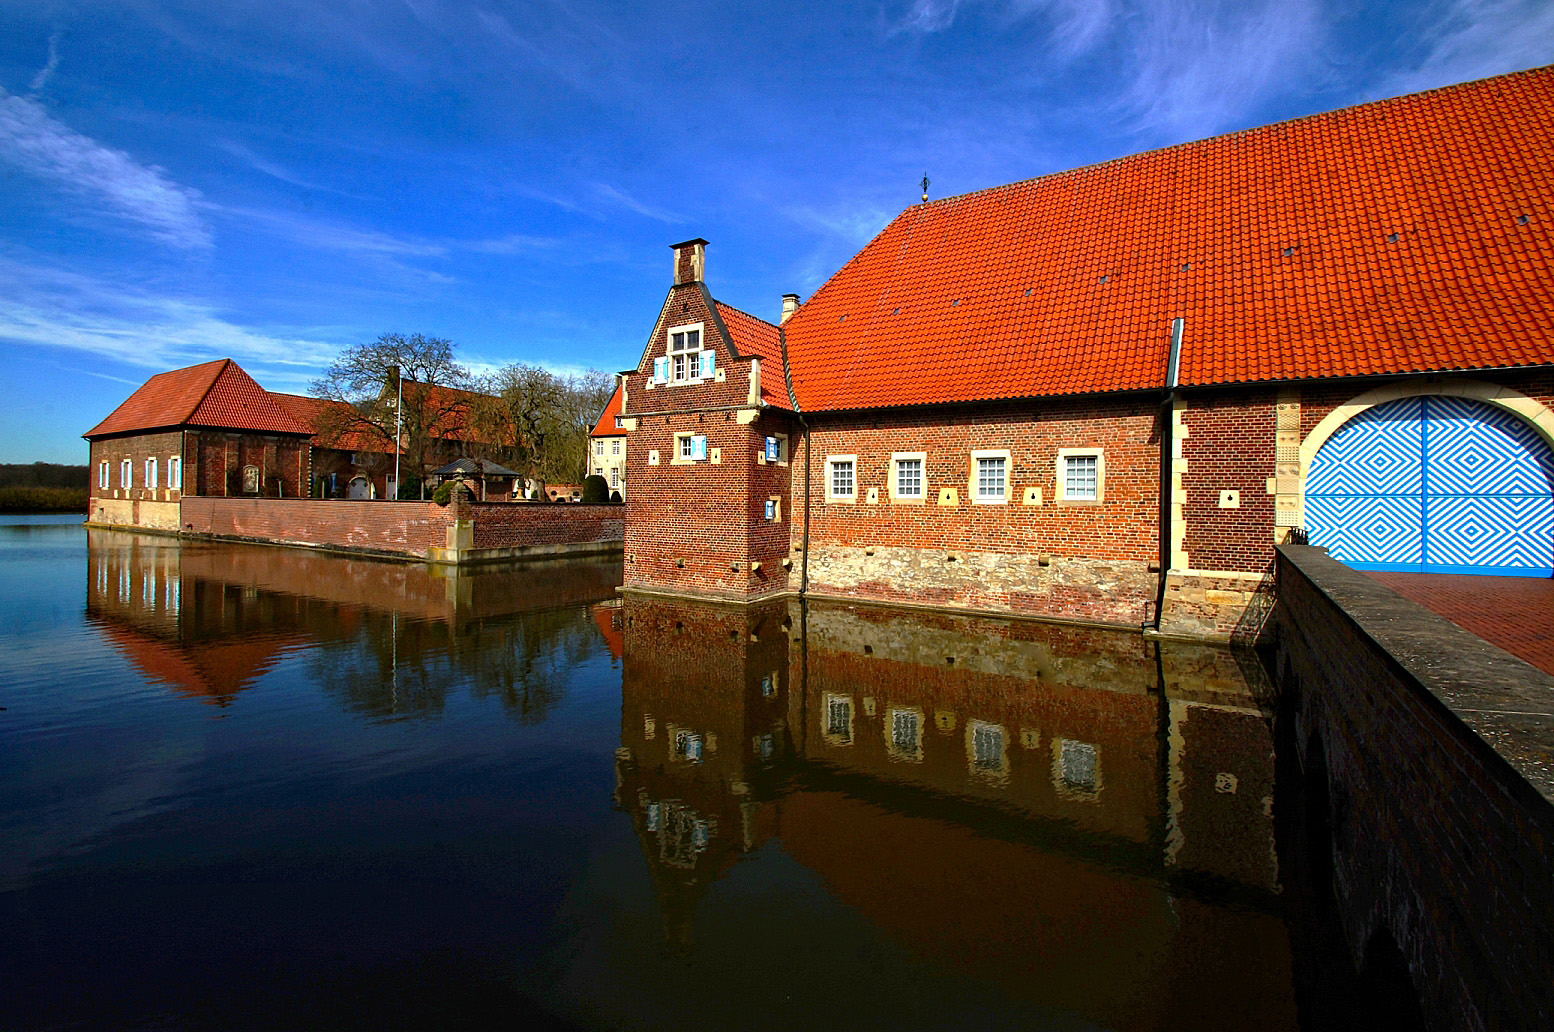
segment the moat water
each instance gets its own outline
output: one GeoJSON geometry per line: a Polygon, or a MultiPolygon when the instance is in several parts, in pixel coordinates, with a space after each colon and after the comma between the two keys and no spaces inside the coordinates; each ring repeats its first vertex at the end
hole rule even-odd
{"type": "Polygon", "coordinates": [[[544,1027],[817,1029],[1287,1029],[1308,1025],[1322,965],[1280,848],[1282,799],[1265,682],[1247,656],[1100,630],[787,601],[738,609],[617,595],[619,562],[564,562],[461,574],[294,551],[85,530],[72,519],[0,518],[0,1028],[544,1027]]]}

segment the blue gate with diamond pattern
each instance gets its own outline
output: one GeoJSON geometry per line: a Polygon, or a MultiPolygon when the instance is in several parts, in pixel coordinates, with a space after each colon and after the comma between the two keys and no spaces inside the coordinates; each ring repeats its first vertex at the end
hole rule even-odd
{"type": "Polygon", "coordinates": [[[1508,412],[1477,401],[1428,395],[1371,407],[1344,424],[1317,452],[1308,471],[1303,502],[1309,543],[1327,547],[1331,556],[1359,569],[1554,577],[1554,451],[1532,426],[1508,412]]]}

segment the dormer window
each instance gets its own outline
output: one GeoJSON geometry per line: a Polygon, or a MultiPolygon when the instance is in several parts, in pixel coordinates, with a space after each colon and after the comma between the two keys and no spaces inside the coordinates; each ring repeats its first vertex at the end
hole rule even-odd
{"type": "Polygon", "coordinates": [[[715,359],[713,351],[703,349],[703,325],[698,323],[670,328],[665,356],[654,359],[654,373],[653,378],[656,383],[693,383],[715,378],[715,359]]]}

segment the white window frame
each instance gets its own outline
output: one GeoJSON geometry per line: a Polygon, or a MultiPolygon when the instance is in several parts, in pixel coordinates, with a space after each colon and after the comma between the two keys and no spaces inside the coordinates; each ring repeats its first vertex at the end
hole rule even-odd
{"type": "Polygon", "coordinates": [[[181,492],[181,456],[174,456],[168,457],[168,489],[181,492]]]}
{"type": "Polygon", "coordinates": [[[598,438],[595,442],[595,455],[601,458],[604,454],[604,441],[598,438]]]}
{"type": "Polygon", "coordinates": [[[612,490],[618,489],[620,485],[620,471],[619,467],[611,467],[610,472],[610,485],[612,490]]]}
{"type": "Polygon", "coordinates": [[[763,434],[762,448],[758,454],[758,462],[765,464],[774,464],[785,467],[789,462],[789,440],[787,435],[783,434],[763,434]],[[776,459],[772,458],[769,451],[771,442],[775,442],[776,448],[776,459]]]}
{"type": "Polygon", "coordinates": [[[967,720],[965,735],[966,758],[969,771],[973,777],[997,781],[1001,781],[1008,777],[1010,760],[1010,735],[1003,725],[976,719],[967,720]],[[984,735],[991,737],[996,734],[999,745],[998,763],[979,761],[977,754],[978,737],[984,735]]]}
{"type": "Polygon", "coordinates": [[[917,763],[923,761],[923,735],[925,720],[925,715],[919,707],[889,707],[883,725],[888,754],[894,760],[917,763]],[[915,723],[915,740],[909,745],[905,745],[896,738],[896,725],[898,717],[909,718],[915,723]]]}
{"type": "Polygon", "coordinates": [[[1011,459],[1009,449],[973,450],[970,454],[970,468],[967,494],[975,504],[1007,504],[1010,492],[1011,470],[1011,459]],[[1003,475],[1003,488],[1000,494],[984,494],[981,490],[980,464],[984,461],[998,461],[1002,461],[1003,475]]]}
{"type": "Polygon", "coordinates": [[[108,460],[101,460],[99,472],[99,490],[105,490],[109,489],[110,483],[110,469],[108,460]]]}
{"type": "Polygon", "coordinates": [[[824,466],[825,486],[825,497],[827,502],[846,503],[855,503],[857,498],[858,480],[858,470],[857,455],[827,455],[824,466]],[[835,466],[845,463],[851,465],[852,481],[852,491],[847,495],[833,493],[835,466]]]}
{"type": "Polygon", "coordinates": [[[912,452],[908,453],[892,453],[889,476],[889,487],[890,497],[893,502],[901,502],[913,504],[922,504],[926,501],[928,486],[926,452],[912,452]],[[900,484],[899,479],[901,463],[915,461],[919,464],[919,490],[916,495],[902,494],[899,490],[900,484]]]}
{"type": "Polygon", "coordinates": [[[131,459],[126,458],[121,461],[120,468],[120,485],[122,489],[127,491],[133,489],[133,463],[131,459]]]}
{"type": "Polygon", "coordinates": [[[619,456],[621,453],[621,442],[619,438],[614,438],[611,442],[611,453],[612,457],[619,456]]]}
{"type": "Polygon", "coordinates": [[[158,485],[158,460],[154,457],[150,457],[145,460],[145,487],[149,490],[156,490],[158,485]]]}
{"type": "Polygon", "coordinates": [[[837,746],[851,746],[855,738],[855,709],[852,696],[836,693],[825,693],[823,697],[823,707],[821,713],[821,728],[824,739],[827,743],[837,746]],[[833,709],[845,712],[846,731],[836,731],[832,720],[833,709]]]}
{"type": "Polygon", "coordinates": [[[1105,500],[1105,465],[1104,450],[1099,448],[1065,448],[1058,450],[1055,468],[1055,501],[1061,505],[1097,505],[1105,500]],[[1094,497],[1069,497],[1067,487],[1068,459],[1094,457],[1096,467],[1096,484],[1094,497]]]}
{"type": "Polygon", "coordinates": [[[686,433],[674,433],[674,446],[670,465],[688,465],[707,461],[708,453],[707,438],[705,434],[686,433]],[[697,441],[700,440],[700,455],[695,454],[698,450],[697,441]],[[689,452],[688,457],[683,454],[689,452]]]}
{"type": "MultiPolygon", "coordinates": [[[[711,354],[711,349],[707,347],[704,323],[698,322],[672,326],[667,329],[664,354],[667,360],[664,377],[658,382],[673,384],[699,383],[714,377],[716,369],[706,369],[707,364],[702,357],[704,353],[711,354]],[[687,335],[696,333],[696,343],[694,347],[685,346],[675,348],[675,335],[687,335]],[[675,358],[684,358],[683,370],[677,374],[675,358]]],[[[715,367],[715,358],[712,363],[715,367]]]]}

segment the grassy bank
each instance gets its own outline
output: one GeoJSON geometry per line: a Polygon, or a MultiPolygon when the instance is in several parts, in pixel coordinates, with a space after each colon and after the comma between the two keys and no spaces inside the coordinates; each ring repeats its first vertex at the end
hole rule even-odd
{"type": "Polygon", "coordinates": [[[53,513],[87,513],[88,490],[84,488],[58,487],[13,487],[0,487],[0,512],[53,513]]]}

